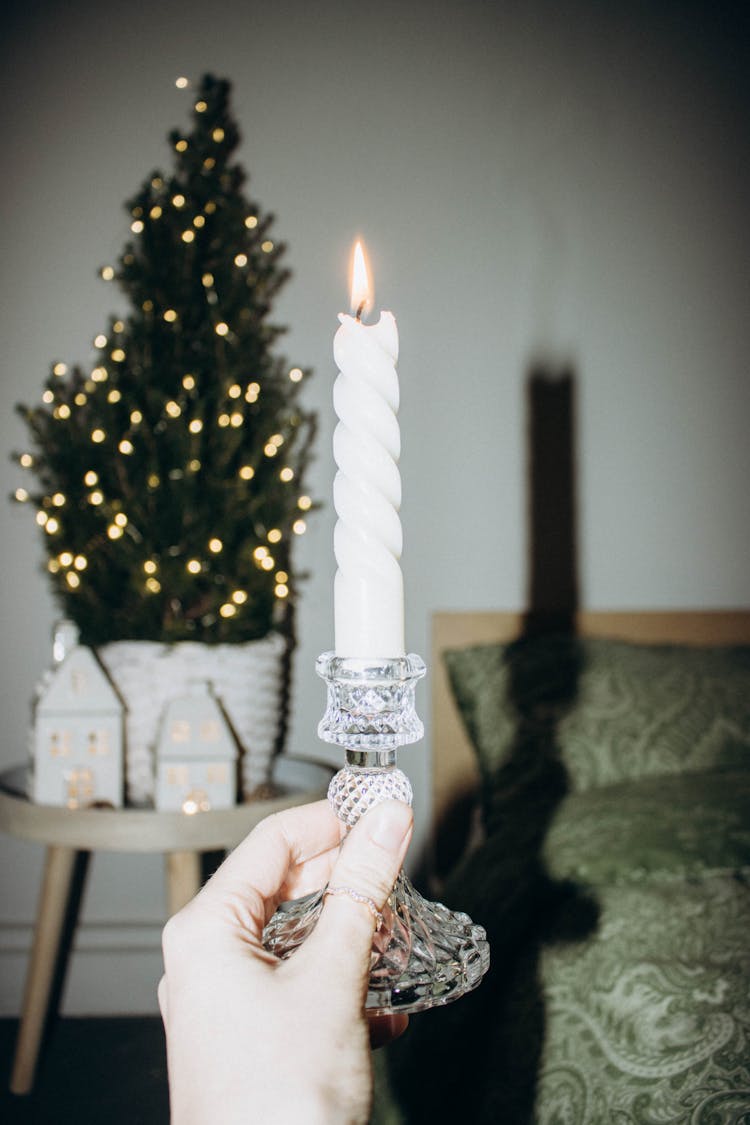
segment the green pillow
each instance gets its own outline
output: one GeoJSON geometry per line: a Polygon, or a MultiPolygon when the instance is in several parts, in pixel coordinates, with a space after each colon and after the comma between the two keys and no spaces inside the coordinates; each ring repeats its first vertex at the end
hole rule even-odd
{"type": "Polygon", "coordinates": [[[474,746],[486,782],[512,789],[521,775],[557,768],[563,790],[581,791],[636,778],[718,769],[747,768],[750,763],[750,647],[714,648],[631,644],[623,641],[554,635],[520,640],[510,645],[485,645],[446,651],[443,656],[458,709],[474,746]]]}

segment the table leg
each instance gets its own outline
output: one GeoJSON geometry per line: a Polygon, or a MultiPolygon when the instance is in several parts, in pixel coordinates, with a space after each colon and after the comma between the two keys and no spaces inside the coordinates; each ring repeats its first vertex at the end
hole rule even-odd
{"type": "Polygon", "coordinates": [[[47,850],[45,869],[40,895],[32,949],[27,971],[21,1019],[10,1085],[11,1091],[16,1094],[27,1094],[32,1088],[42,1037],[49,1012],[50,998],[66,930],[66,922],[74,922],[68,915],[78,852],[74,849],[60,846],[50,846],[47,850]]]}
{"type": "Polygon", "coordinates": [[[175,851],[166,854],[167,886],[167,901],[168,913],[170,917],[188,903],[199,891],[201,884],[201,860],[200,853],[189,851],[175,851]]]}

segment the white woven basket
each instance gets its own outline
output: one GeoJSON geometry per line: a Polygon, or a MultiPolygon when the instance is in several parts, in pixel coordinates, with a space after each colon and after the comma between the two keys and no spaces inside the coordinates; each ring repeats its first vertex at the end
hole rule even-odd
{"type": "Polygon", "coordinates": [[[162,714],[166,704],[184,693],[190,680],[206,680],[221,703],[239,741],[241,753],[240,779],[244,797],[270,779],[281,714],[285,641],[279,634],[270,634],[265,638],[240,644],[209,645],[184,641],[173,645],[146,641],[118,641],[101,646],[97,652],[126,706],[125,784],[128,803],[137,805],[152,804],[154,793],[154,753],[162,714]]]}

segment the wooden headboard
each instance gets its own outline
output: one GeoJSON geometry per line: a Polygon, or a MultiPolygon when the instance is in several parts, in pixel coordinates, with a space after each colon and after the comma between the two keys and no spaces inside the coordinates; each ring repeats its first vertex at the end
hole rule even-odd
{"type": "MultiPolygon", "coordinates": [[[[431,665],[432,687],[432,749],[434,822],[438,829],[449,816],[452,807],[469,801],[479,783],[474,755],[452,700],[446,673],[440,655],[444,650],[478,644],[510,641],[522,633],[525,618],[523,612],[441,612],[433,616],[431,665]]],[[[644,643],[674,643],[712,645],[750,644],[750,610],[639,611],[587,611],[576,614],[576,631],[583,636],[610,637],[644,643]]]]}

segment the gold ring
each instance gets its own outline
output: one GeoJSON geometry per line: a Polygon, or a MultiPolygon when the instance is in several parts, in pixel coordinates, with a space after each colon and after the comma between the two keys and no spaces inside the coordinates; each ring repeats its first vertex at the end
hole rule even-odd
{"type": "Polygon", "coordinates": [[[345,895],[353,900],[366,906],[375,920],[376,924],[376,932],[380,930],[384,922],[383,914],[377,907],[375,903],[372,899],[352,888],[347,886],[328,886],[324,892],[324,899],[328,896],[345,895]]]}

